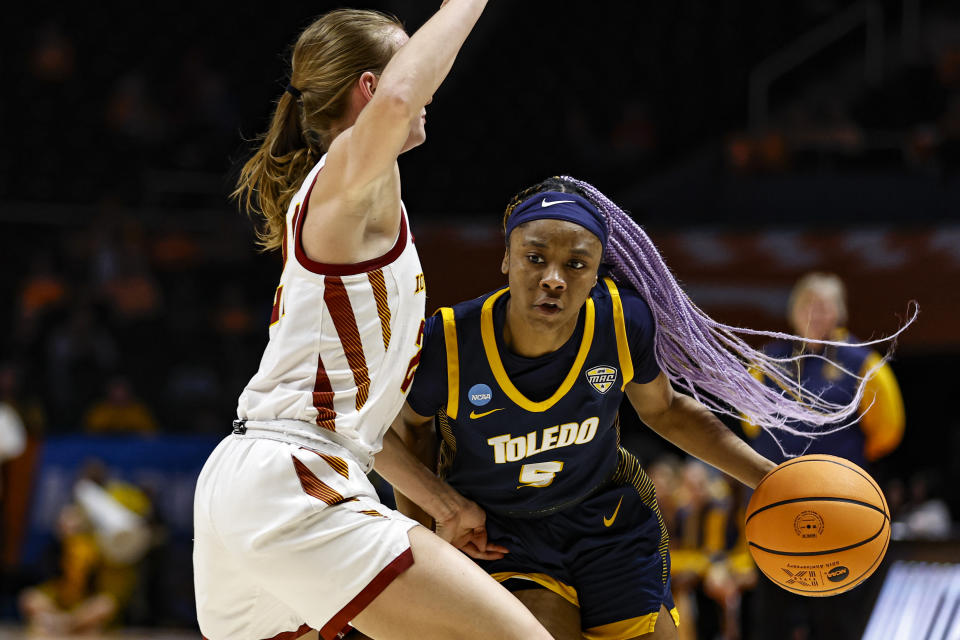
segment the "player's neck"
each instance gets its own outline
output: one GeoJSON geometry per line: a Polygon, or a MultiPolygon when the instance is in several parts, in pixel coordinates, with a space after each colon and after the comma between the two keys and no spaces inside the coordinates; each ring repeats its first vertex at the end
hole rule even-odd
{"type": "Polygon", "coordinates": [[[506,316],[503,328],[503,337],[504,343],[514,354],[528,358],[540,357],[558,350],[570,339],[577,327],[578,319],[577,314],[567,323],[553,327],[535,325],[524,320],[520,315],[520,311],[513,307],[508,299],[506,316]]]}

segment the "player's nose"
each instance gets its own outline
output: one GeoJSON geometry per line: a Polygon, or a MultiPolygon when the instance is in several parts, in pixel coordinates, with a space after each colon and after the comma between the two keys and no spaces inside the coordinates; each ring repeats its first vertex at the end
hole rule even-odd
{"type": "Polygon", "coordinates": [[[560,291],[566,289],[566,283],[560,273],[559,269],[555,268],[548,268],[543,275],[540,281],[540,287],[547,290],[560,291]]]}

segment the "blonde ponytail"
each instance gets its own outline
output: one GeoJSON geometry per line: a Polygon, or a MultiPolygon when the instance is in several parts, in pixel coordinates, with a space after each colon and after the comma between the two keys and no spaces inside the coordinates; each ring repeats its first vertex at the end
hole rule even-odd
{"type": "Polygon", "coordinates": [[[364,71],[381,72],[395,51],[395,40],[390,34],[404,27],[397,18],[376,11],[343,9],[330,12],[315,20],[299,37],[293,49],[291,83],[297,90],[284,92],[278,100],[267,131],[255,139],[259,145],[252,157],[244,164],[232,196],[255,222],[258,244],[265,252],[281,247],[287,208],[306,176],[326,151],[349,105],[350,89],[364,71]]]}

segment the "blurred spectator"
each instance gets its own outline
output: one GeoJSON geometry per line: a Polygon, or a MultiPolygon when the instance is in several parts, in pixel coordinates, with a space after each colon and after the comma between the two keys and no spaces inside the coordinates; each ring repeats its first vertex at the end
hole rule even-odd
{"type": "Polygon", "coordinates": [[[52,255],[48,252],[42,252],[35,256],[21,289],[19,305],[21,315],[25,320],[34,321],[42,314],[63,304],[68,291],[67,286],[60,274],[56,271],[52,255]]]}
{"type": "Polygon", "coordinates": [[[673,455],[663,455],[655,460],[649,467],[647,473],[655,487],[658,504],[666,527],[672,538],[676,530],[677,497],[681,481],[681,472],[682,466],[679,460],[673,455]]]}
{"type": "MultiPolygon", "coordinates": [[[[863,467],[894,450],[903,438],[905,415],[900,390],[892,371],[879,354],[866,347],[817,344],[813,341],[857,342],[843,327],[847,319],[846,293],[842,281],[834,274],[811,273],[802,277],[795,286],[789,300],[788,319],[793,332],[805,340],[800,344],[778,341],[767,346],[764,351],[773,357],[786,358],[803,354],[822,355],[827,359],[810,357],[788,364],[790,378],[798,381],[806,390],[838,404],[850,403],[861,377],[871,375],[860,405],[860,417],[857,424],[824,436],[800,436],[779,432],[776,442],[771,434],[744,421],[743,428],[752,446],[764,456],[778,463],[798,455],[819,453],[843,457],[863,467]]],[[[854,638],[863,628],[859,613],[865,609],[866,590],[861,589],[822,599],[794,595],[762,579],[755,594],[755,632],[765,640],[804,640],[823,637],[854,638]]],[[[810,426],[793,425],[805,431],[814,431],[810,426]]]]}
{"type": "Polygon", "coordinates": [[[54,23],[48,23],[41,29],[31,52],[30,61],[30,68],[34,77],[47,83],[61,83],[73,74],[75,66],[75,51],[73,43],[64,33],[61,27],[54,23]]]}
{"type": "Polygon", "coordinates": [[[100,550],[96,542],[89,520],[78,505],[71,503],[64,507],[58,518],[56,532],[60,547],[59,558],[59,575],[46,582],[26,590],[21,594],[19,603],[22,615],[32,630],[42,633],[72,635],[101,630],[111,622],[117,613],[116,603],[111,597],[94,586],[101,563],[100,550]]]}
{"type": "Polygon", "coordinates": [[[114,372],[119,365],[120,353],[116,341],[99,320],[93,307],[88,304],[80,304],[72,309],[64,323],[54,329],[47,343],[47,384],[53,423],[62,427],[75,425],[77,417],[96,394],[101,381],[114,372]]]}
{"type": "Polygon", "coordinates": [[[681,640],[693,640],[698,637],[736,640],[740,638],[740,604],[743,591],[753,588],[757,581],[757,571],[747,550],[742,523],[743,492],[734,492],[722,476],[713,473],[702,463],[696,460],[689,460],[682,469],[682,482],[675,492],[673,499],[676,503],[675,528],[671,533],[671,557],[674,594],[681,616],[690,622],[679,633],[681,640]]]}
{"type": "Polygon", "coordinates": [[[145,522],[152,510],[149,498],[135,486],[110,478],[106,467],[99,461],[93,460],[85,465],[78,480],[76,494],[78,500],[68,504],[62,509],[57,521],[58,557],[58,572],[51,579],[21,592],[19,603],[22,615],[33,630],[46,634],[71,636],[100,631],[119,621],[138,586],[138,564],[146,548],[141,544],[136,554],[119,557],[115,547],[119,547],[119,535],[126,532],[118,530],[116,514],[126,515],[130,522],[145,522]]]}
{"type": "MultiPolygon", "coordinates": [[[[26,447],[26,431],[24,423],[15,407],[0,399],[0,464],[17,457],[22,454],[26,447]]],[[[3,475],[0,473],[0,496],[3,490],[2,481],[3,475]]]]}
{"type": "Polygon", "coordinates": [[[148,434],[156,431],[157,425],[152,413],[148,407],[135,397],[128,381],[120,376],[109,380],[106,390],[106,396],[91,407],[84,416],[83,427],[86,432],[93,434],[107,434],[130,433],[148,434]]]}
{"type": "Polygon", "coordinates": [[[911,479],[909,487],[909,497],[904,501],[902,496],[902,483],[899,483],[899,490],[895,496],[897,509],[891,503],[892,525],[892,538],[899,540],[940,540],[949,539],[951,532],[951,519],[949,509],[945,501],[935,496],[938,477],[932,470],[917,472],[911,479]]]}
{"type": "MultiPolygon", "coordinates": [[[[866,347],[823,345],[807,342],[796,344],[779,341],[766,346],[765,352],[774,357],[786,358],[803,354],[821,354],[828,359],[806,358],[786,366],[793,366],[789,376],[799,381],[806,390],[838,404],[848,403],[853,397],[860,378],[871,373],[860,407],[861,417],[855,426],[819,437],[804,437],[781,432],[776,435],[786,455],[771,435],[744,421],[743,428],[753,447],[764,456],[778,463],[797,455],[818,453],[838,455],[863,467],[896,449],[903,437],[905,414],[899,387],[890,367],[879,354],[866,347]],[[833,362],[840,363],[844,369],[857,375],[849,375],[835,366],[833,362]]],[[[842,281],[833,274],[811,273],[799,279],[790,296],[788,318],[793,332],[806,340],[826,340],[844,343],[857,341],[844,327],[847,317],[846,294],[842,281]]]]}
{"type": "Polygon", "coordinates": [[[26,396],[22,387],[21,368],[11,362],[0,363],[0,406],[7,408],[17,415],[15,420],[21,424],[24,430],[24,435],[38,436],[42,434],[45,428],[46,415],[42,404],[38,399],[26,396]]]}
{"type": "Polygon", "coordinates": [[[223,289],[213,321],[215,329],[221,337],[241,339],[248,335],[256,328],[253,315],[244,297],[243,289],[237,283],[231,283],[223,289]]]}
{"type": "Polygon", "coordinates": [[[122,253],[117,273],[103,284],[102,291],[114,315],[119,323],[123,324],[152,317],[158,312],[160,304],[160,293],[151,275],[142,260],[128,253],[122,253]]]}

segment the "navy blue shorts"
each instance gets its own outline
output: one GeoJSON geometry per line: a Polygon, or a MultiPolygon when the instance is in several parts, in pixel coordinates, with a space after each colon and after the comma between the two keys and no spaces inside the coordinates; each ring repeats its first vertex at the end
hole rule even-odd
{"type": "Polygon", "coordinates": [[[587,640],[632,637],[653,631],[662,604],[678,620],[670,588],[670,564],[667,533],[657,506],[653,485],[633,456],[621,450],[620,465],[607,486],[577,505],[549,515],[533,518],[511,518],[487,512],[488,539],[511,550],[503,559],[477,562],[491,575],[513,591],[532,588],[547,588],[580,608],[582,629],[587,640]]]}

